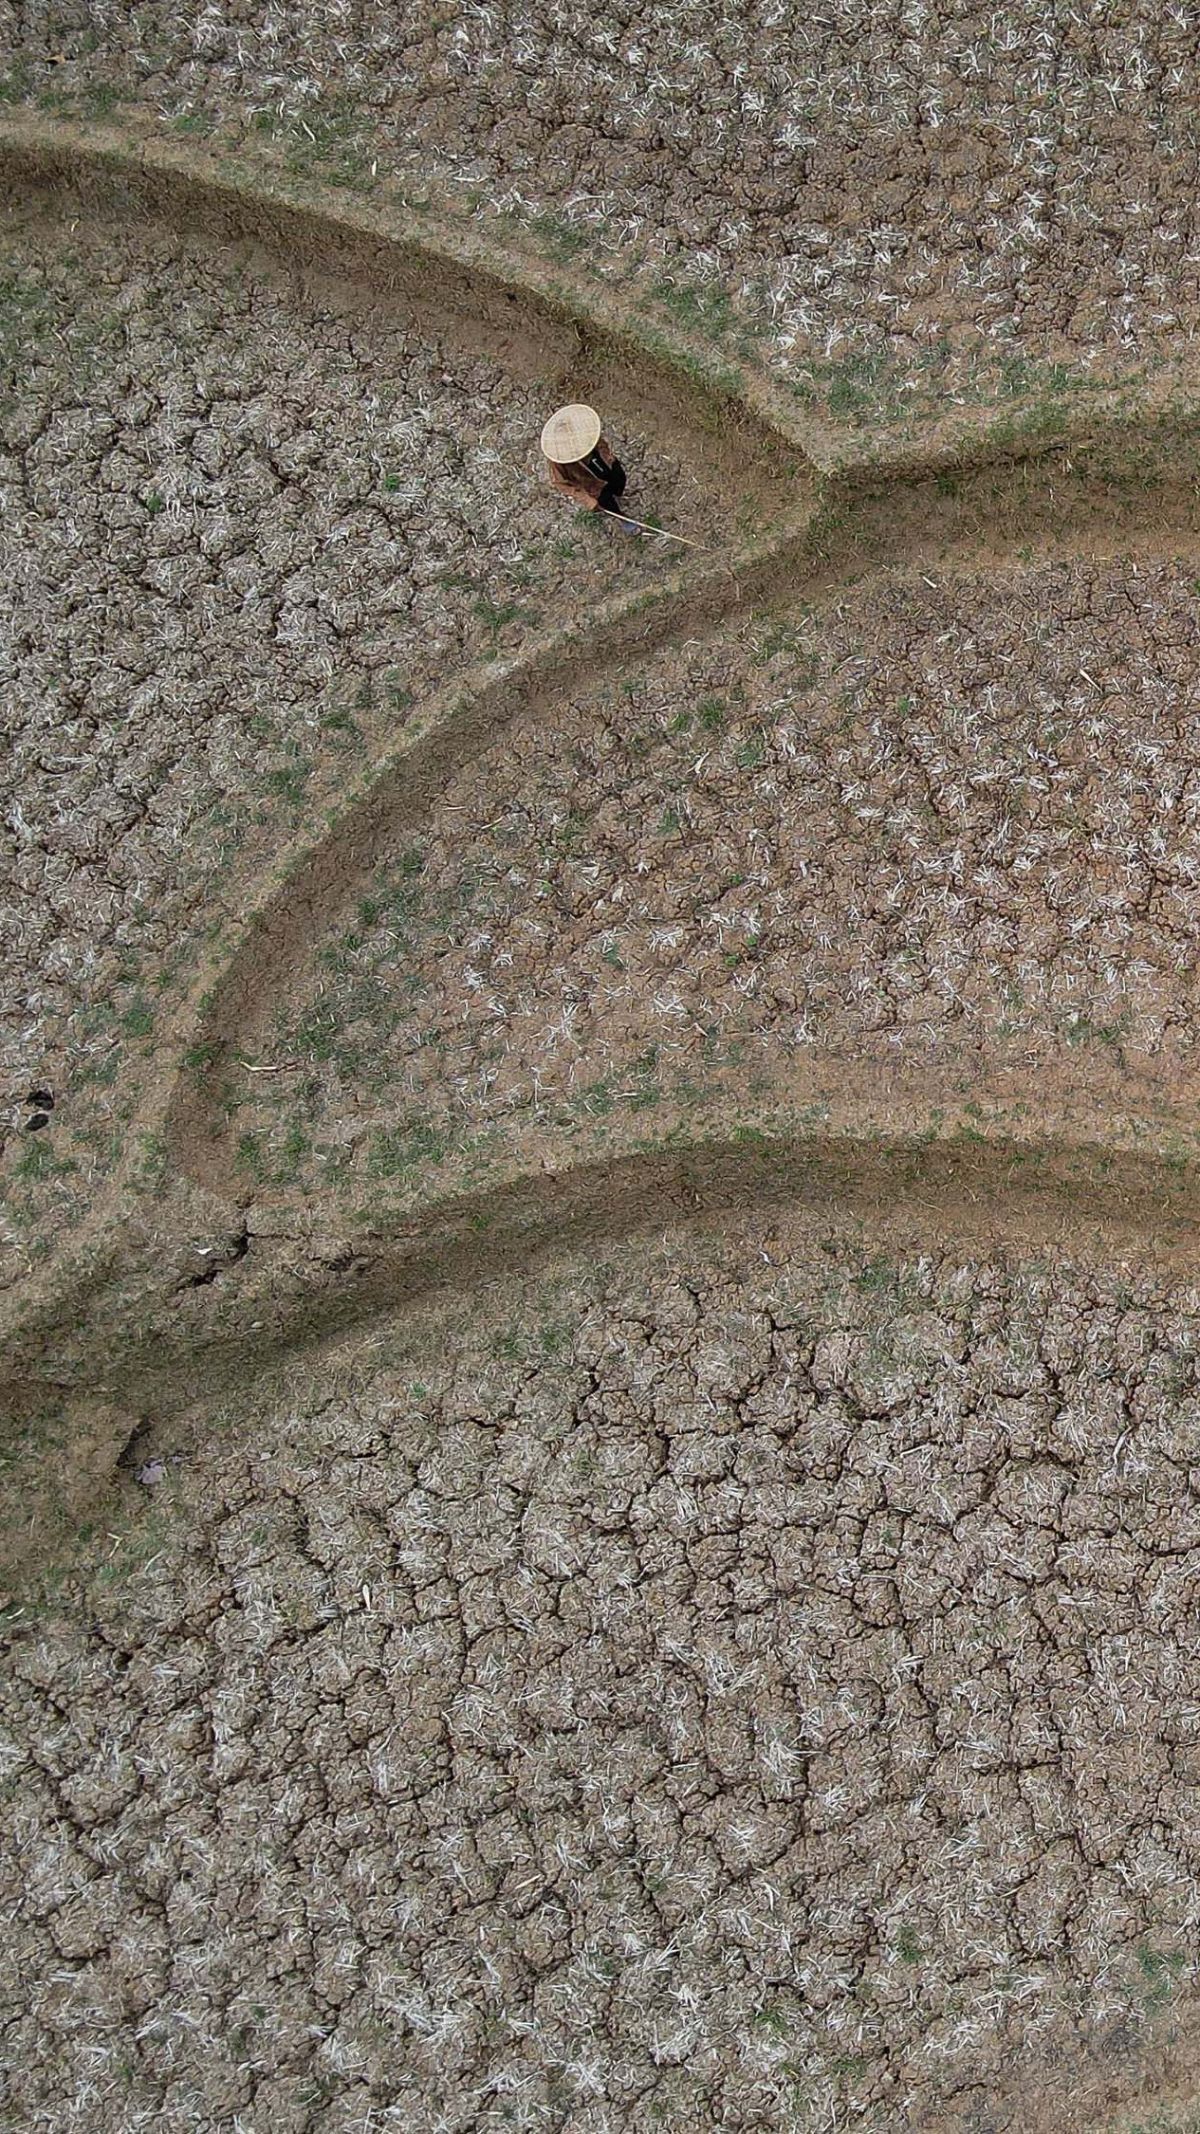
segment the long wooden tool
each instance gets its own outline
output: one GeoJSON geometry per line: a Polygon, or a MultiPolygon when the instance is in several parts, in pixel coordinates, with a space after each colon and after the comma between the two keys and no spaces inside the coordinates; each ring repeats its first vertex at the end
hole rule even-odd
{"type": "Polygon", "coordinates": [[[676,534],[631,517],[626,514],[614,511],[609,514],[621,522],[660,537],[712,553],[711,545],[701,543],[694,539],[676,534]]]}

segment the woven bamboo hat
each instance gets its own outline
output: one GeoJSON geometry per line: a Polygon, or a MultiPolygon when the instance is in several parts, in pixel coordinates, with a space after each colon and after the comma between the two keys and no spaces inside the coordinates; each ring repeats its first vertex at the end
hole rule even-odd
{"type": "Polygon", "coordinates": [[[542,453],[552,463],[566,465],[584,458],[597,444],[601,435],[601,419],[591,407],[581,404],[573,404],[558,409],[544,425],[540,440],[542,453]]]}

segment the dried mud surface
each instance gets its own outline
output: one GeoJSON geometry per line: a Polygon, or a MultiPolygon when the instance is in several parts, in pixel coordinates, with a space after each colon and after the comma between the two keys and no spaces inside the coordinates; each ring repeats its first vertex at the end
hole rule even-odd
{"type": "Polygon", "coordinates": [[[882,1257],[838,1231],[805,1235],[757,1225],[718,1243],[681,1232],[654,1251],[445,1304],[245,1394],[181,1448],[147,1424],[126,1511],[93,1579],[7,1625],[1,1708],[5,2122],[14,2128],[529,2129],[1030,2127],[1104,2125],[1146,2078],[1145,2050],[1188,2003],[1197,1921],[1196,1441],[1200,1300],[1194,1290],[1035,1264],[882,1257]],[[1034,2079],[1055,2051],[1086,2055],[1069,2091],[1099,2108],[1071,2119],[1063,2073],[1034,2079]]]}
{"type": "MultiPolygon", "coordinates": [[[[25,224],[12,218],[0,267],[0,681],[4,704],[0,950],[9,980],[0,1017],[0,1094],[7,1191],[0,1261],[9,1280],[27,1270],[87,1202],[119,1153],[154,1036],[207,941],[234,918],[261,864],[402,732],[409,708],[569,609],[657,580],[670,564],[661,547],[627,539],[559,505],[538,482],[536,445],[547,389],[382,316],[341,309],[333,292],[304,294],[256,261],[154,232],[25,224]],[[41,1088],[57,1099],[47,1127],[31,1137],[26,1094],[41,1088]]],[[[630,502],[706,525],[711,507],[671,455],[637,434],[619,439],[636,473],[630,502]]]]}
{"type": "MultiPolygon", "coordinates": [[[[265,1050],[288,1064],[258,1092],[231,1080],[227,1145],[243,1200],[312,1193],[313,1209],[223,1234],[224,1208],[177,1180],[197,1230],[165,1240],[154,1305],[196,1381],[242,1293],[294,1329],[310,1249],[333,1298],[292,1361],[189,1415],[101,1379],[55,1407],[45,1380],[13,1390],[26,1469],[71,1463],[84,1556],[3,1616],[0,1679],[0,2114],[14,2129],[497,2130],[1098,2134],[1196,2086],[1200,1293],[1129,1268],[895,1253],[882,1205],[863,1227],[733,1211],[720,1241],[690,1229],[390,1316],[389,1280],[330,1231],[345,1205],[485,1168],[498,1141],[584,1131],[805,1072],[961,1091],[997,1066],[1038,1103],[1061,1076],[1183,1107],[1192,1102],[1198,798],[1194,585],[1182,563],[1080,554],[1078,560],[892,571],[809,612],[743,617],[558,702],[467,769],[324,947],[308,1001],[291,989],[265,1050]],[[367,1306],[354,1344],[316,1346],[361,1272],[367,1306]]],[[[169,233],[13,222],[0,271],[0,604],[6,733],[3,1081],[11,1272],[63,1236],[131,1135],[143,1084],[172,1052],[172,1012],[214,927],[233,929],[265,864],[398,738],[421,701],[554,618],[668,562],[553,511],[529,480],[546,392],[478,355],[169,233]],[[32,1132],[31,1089],[56,1097],[32,1132]]],[[[103,119],[131,98],[178,132],[265,144],[290,170],[369,195],[394,178],[662,306],[692,335],[758,355],[837,421],[875,427],[989,396],[1053,435],[1081,387],[1180,355],[1197,321],[1195,33],[1178,11],[849,12],[795,26],[753,6],[720,15],[513,8],[70,9],[0,4],[0,100],[103,119]]],[[[729,522],[649,436],[621,435],[648,506],[705,530],[729,522]]]]}
{"type": "Polygon", "coordinates": [[[676,316],[717,339],[748,335],[803,394],[850,423],[932,410],[935,393],[1060,392],[1107,371],[1140,372],[1187,346],[1200,306],[1196,136],[1197,30],[1186,9],[1090,0],[1069,8],[1022,0],[999,13],[970,4],[932,9],[874,1],[803,17],[771,0],[679,10],[666,4],[583,7],[574,0],[490,0],[469,9],[314,0],[284,9],[102,4],[75,10],[5,1],[0,16],[8,98],[103,118],[137,103],[184,133],[251,131],[276,138],[293,164],[367,193],[394,175],[420,194],[435,185],[495,230],[522,229],[553,256],[623,281],[636,274],[676,316]]]}
{"type": "Polygon", "coordinates": [[[665,1105],[695,1115],[720,1089],[835,1091],[848,1064],[934,1104],[999,1076],[1020,1103],[1057,1080],[1187,1112],[1195,1097],[1195,932],[1200,896],[1200,717],[1193,567],[1144,559],[1021,565],[972,577],[887,574],[810,615],[729,625],[716,639],[666,653],[558,706],[552,723],[528,721],[451,782],[430,823],[319,946],[307,990],[295,981],[261,1052],[285,1071],[259,1078],[228,1068],[233,1110],[226,1143],[244,1190],[370,1193],[480,1172],[517,1135],[603,1138],[665,1105]]]}

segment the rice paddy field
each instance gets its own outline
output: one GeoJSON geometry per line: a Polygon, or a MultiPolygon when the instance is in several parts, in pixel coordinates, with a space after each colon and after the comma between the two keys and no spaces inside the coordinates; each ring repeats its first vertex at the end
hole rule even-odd
{"type": "Polygon", "coordinates": [[[1197,30],[1187,7],[832,5],[610,8],[0,4],[0,1893],[0,2119],[21,2134],[709,2134],[1193,2134],[1200,2121],[1200,1204],[1196,960],[1200,899],[1197,30]],[[553,494],[537,449],[543,420],[565,401],[594,403],[628,470],[637,538],[553,494]]]}

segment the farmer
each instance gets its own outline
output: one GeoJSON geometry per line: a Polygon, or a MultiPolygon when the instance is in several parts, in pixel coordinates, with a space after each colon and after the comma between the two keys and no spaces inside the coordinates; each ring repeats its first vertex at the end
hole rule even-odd
{"type": "Polygon", "coordinates": [[[600,419],[592,408],[578,403],[561,408],[548,419],[541,434],[541,450],[549,465],[551,485],[578,506],[592,511],[601,510],[620,519],[619,502],[626,485],[626,472],[602,433],[600,419]]]}

